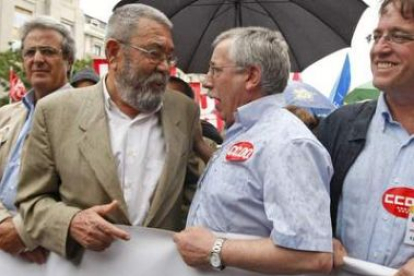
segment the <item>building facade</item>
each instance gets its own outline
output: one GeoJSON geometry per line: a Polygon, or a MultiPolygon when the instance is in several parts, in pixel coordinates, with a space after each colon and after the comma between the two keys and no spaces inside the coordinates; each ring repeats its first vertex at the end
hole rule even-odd
{"type": "Polygon", "coordinates": [[[60,21],[71,30],[75,38],[77,51],[76,58],[80,59],[89,58],[102,58],[104,55],[104,36],[106,23],[99,20],[83,14],[79,4],[79,0],[0,0],[0,51],[4,51],[11,48],[16,49],[20,48],[20,35],[19,31],[21,26],[27,21],[34,17],[42,15],[50,16],[60,21]]]}

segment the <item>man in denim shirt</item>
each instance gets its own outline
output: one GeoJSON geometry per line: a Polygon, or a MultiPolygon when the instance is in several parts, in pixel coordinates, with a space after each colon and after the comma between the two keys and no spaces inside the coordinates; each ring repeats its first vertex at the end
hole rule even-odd
{"type": "Polygon", "coordinates": [[[216,106],[227,125],[226,138],[221,148],[213,157],[198,184],[197,192],[192,204],[187,222],[188,228],[174,237],[177,247],[185,262],[192,266],[210,265],[216,269],[223,269],[225,265],[269,274],[294,274],[316,272],[328,273],[332,266],[332,249],[328,186],[332,173],[332,166],[328,153],[302,122],[278,103],[277,94],[284,90],[289,76],[290,65],[287,45],[279,32],[257,27],[232,29],[220,35],[213,44],[214,50],[204,85],[211,90],[212,97],[216,100],[216,106]],[[260,236],[255,240],[223,239],[210,231],[260,236]]]}
{"type": "Polygon", "coordinates": [[[70,72],[75,53],[75,45],[73,37],[64,25],[48,17],[39,17],[25,23],[22,29],[22,53],[24,69],[28,80],[32,87],[20,102],[5,106],[0,109],[0,236],[0,249],[14,255],[18,255],[30,261],[41,263],[45,262],[45,251],[34,244],[23,229],[22,220],[14,204],[22,156],[25,151],[26,139],[31,129],[35,105],[43,97],[55,91],[70,88],[67,77],[70,72]]]}
{"type": "Polygon", "coordinates": [[[409,209],[414,201],[414,172],[412,165],[414,153],[414,0],[384,0],[380,8],[380,20],[372,35],[368,37],[372,42],[371,55],[371,68],[373,75],[373,84],[382,91],[378,101],[344,107],[336,111],[322,122],[318,131],[319,138],[331,154],[335,173],[331,181],[332,215],[336,238],[334,244],[335,266],[342,266],[344,255],[399,269],[397,275],[414,275],[414,243],[405,237],[410,235],[409,228],[413,221],[409,217],[409,209]]]}

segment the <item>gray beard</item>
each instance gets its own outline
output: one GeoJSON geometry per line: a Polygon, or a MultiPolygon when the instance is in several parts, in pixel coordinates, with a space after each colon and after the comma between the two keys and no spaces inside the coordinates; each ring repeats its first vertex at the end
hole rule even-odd
{"type": "Polygon", "coordinates": [[[115,82],[120,98],[129,105],[140,112],[149,113],[156,110],[162,101],[166,90],[166,86],[168,79],[168,75],[159,72],[155,72],[148,76],[137,76],[133,74],[129,61],[127,61],[123,69],[115,77],[115,82]],[[160,83],[162,85],[152,87],[153,82],[160,83]]]}

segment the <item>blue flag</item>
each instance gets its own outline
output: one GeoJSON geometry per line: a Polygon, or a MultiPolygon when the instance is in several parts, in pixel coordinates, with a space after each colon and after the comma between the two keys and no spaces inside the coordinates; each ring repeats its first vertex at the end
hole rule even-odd
{"type": "Polygon", "coordinates": [[[347,54],[345,58],[344,64],[341,73],[336,82],[331,92],[330,97],[331,100],[333,104],[337,107],[339,107],[343,105],[345,96],[347,95],[350,85],[351,81],[350,62],[348,54],[347,54]]]}

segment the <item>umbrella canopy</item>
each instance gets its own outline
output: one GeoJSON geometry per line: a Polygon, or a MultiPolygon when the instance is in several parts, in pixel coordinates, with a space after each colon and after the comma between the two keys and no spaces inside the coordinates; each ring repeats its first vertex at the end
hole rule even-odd
{"type": "Polygon", "coordinates": [[[285,105],[292,105],[308,109],[314,114],[318,116],[326,116],[335,109],[335,107],[330,100],[315,88],[312,86],[306,83],[296,81],[292,81],[288,83],[288,84],[283,93],[285,100],[285,105]]]}
{"type": "Polygon", "coordinates": [[[211,44],[215,37],[222,32],[228,29],[239,26],[261,26],[281,31],[290,48],[290,54],[292,66],[291,71],[301,71],[314,62],[337,50],[350,46],[354,31],[360,17],[367,6],[362,0],[121,0],[114,8],[130,3],[143,3],[154,7],[162,11],[170,18],[174,25],[173,36],[176,48],[176,54],[179,59],[178,67],[188,73],[203,73],[207,71],[210,58],[212,53],[211,44]]]}
{"type": "Polygon", "coordinates": [[[369,82],[357,87],[347,94],[347,95],[344,100],[346,105],[347,104],[351,104],[367,100],[377,99],[379,95],[379,90],[375,87],[373,86],[372,82],[369,82]]]}

